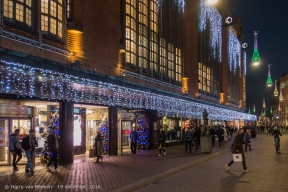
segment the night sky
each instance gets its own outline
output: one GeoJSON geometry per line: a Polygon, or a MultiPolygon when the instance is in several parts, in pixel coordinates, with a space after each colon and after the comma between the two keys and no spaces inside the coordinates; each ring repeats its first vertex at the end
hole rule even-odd
{"type": "Polygon", "coordinates": [[[268,114],[270,110],[270,100],[273,96],[274,85],[271,87],[267,87],[266,83],[268,74],[268,64],[272,64],[271,69],[271,76],[273,81],[280,78],[288,68],[288,0],[228,0],[231,8],[235,16],[240,18],[243,24],[244,38],[246,42],[249,42],[249,49],[247,49],[247,78],[246,82],[247,86],[247,111],[250,106],[251,114],[253,114],[253,105],[255,102],[257,116],[261,115],[263,101],[263,97],[265,97],[266,103],[266,113],[268,114]],[[257,66],[252,66],[251,61],[254,48],[254,38],[253,31],[260,31],[258,35],[258,48],[261,59],[261,64],[257,66]]]}

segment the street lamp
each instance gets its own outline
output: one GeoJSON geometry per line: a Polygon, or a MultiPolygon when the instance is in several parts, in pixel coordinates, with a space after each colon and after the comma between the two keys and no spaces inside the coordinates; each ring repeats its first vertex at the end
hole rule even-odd
{"type": "Polygon", "coordinates": [[[208,4],[214,4],[219,0],[207,0],[208,4]]]}

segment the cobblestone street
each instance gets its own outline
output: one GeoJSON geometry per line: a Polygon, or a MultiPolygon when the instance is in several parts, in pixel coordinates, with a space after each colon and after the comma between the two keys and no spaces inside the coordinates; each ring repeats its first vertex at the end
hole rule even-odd
{"type": "Polygon", "coordinates": [[[207,154],[195,153],[195,146],[192,153],[184,154],[184,145],[171,147],[167,148],[167,155],[158,157],[158,150],[151,150],[138,152],[136,157],[128,156],[113,156],[105,157],[102,163],[96,164],[92,160],[73,164],[69,166],[60,167],[61,172],[58,174],[48,172],[44,169],[36,170],[36,174],[32,176],[29,174],[21,173],[0,177],[1,190],[9,187],[6,191],[16,191],[10,187],[23,187],[22,191],[32,191],[24,188],[33,185],[34,189],[38,186],[37,191],[59,190],[66,191],[146,191],[236,191],[287,191],[288,187],[286,180],[288,173],[288,167],[286,166],[288,162],[288,133],[284,133],[281,139],[282,153],[276,155],[273,144],[273,137],[265,134],[258,134],[256,138],[252,140],[252,144],[253,151],[245,153],[246,157],[247,166],[252,172],[243,174],[241,163],[234,163],[229,173],[224,166],[233,157],[228,150],[231,144],[230,140],[222,147],[214,146],[212,154],[207,154]]]}

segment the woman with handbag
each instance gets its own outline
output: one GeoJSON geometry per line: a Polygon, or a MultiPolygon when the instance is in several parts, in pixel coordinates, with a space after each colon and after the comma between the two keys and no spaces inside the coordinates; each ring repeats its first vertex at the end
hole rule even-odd
{"type": "Polygon", "coordinates": [[[100,158],[102,162],[103,145],[101,133],[101,131],[97,131],[97,135],[95,139],[95,145],[94,143],[95,150],[95,154],[97,157],[96,161],[95,162],[95,163],[99,163],[99,160],[100,158]]]}
{"type": "Polygon", "coordinates": [[[165,143],[166,141],[166,137],[165,132],[161,126],[160,129],[160,130],[158,134],[158,139],[159,155],[157,156],[161,156],[161,149],[163,149],[164,153],[165,156],[166,154],[166,147],[165,143]]]}

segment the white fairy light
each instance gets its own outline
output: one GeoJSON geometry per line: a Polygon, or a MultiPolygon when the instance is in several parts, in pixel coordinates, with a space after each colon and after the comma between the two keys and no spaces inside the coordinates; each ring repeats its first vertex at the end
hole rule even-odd
{"type": "Polygon", "coordinates": [[[237,68],[241,69],[241,45],[239,41],[229,27],[228,32],[228,62],[230,71],[233,71],[235,75],[237,71],[237,68]]]}

